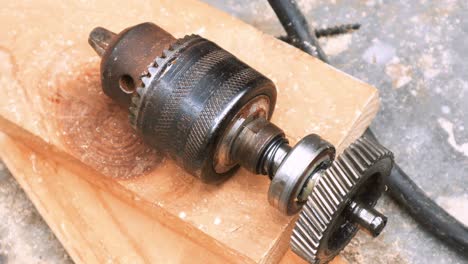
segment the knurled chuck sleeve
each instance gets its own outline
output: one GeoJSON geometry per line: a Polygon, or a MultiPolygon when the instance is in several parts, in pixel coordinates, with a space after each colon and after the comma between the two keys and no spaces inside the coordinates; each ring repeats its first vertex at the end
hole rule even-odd
{"type": "Polygon", "coordinates": [[[133,96],[130,108],[130,120],[134,127],[143,135],[144,139],[159,150],[168,155],[187,171],[200,178],[205,182],[219,182],[234,171],[220,172],[215,171],[213,159],[217,144],[220,137],[229,123],[244,105],[259,97],[266,99],[267,105],[266,119],[271,117],[276,100],[276,90],[273,82],[257,71],[214,43],[196,35],[191,35],[178,40],[158,56],[148,68],[146,73],[142,77],[141,85],[133,96]]]}

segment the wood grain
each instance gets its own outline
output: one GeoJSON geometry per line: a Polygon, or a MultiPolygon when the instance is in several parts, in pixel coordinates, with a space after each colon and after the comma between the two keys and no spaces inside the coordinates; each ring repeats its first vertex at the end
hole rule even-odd
{"type": "Polygon", "coordinates": [[[69,169],[69,162],[57,158],[50,152],[46,155],[34,151],[22,144],[15,142],[3,134],[0,134],[0,154],[3,160],[22,187],[26,192],[42,216],[62,243],[74,261],[78,263],[107,263],[111,262],[122,263],[218,263],[227,261],[183,236],[175,232],[155,219],[158,208],[142,210],[140,206],[135,205],[139,200],[130,194],[124,195],[125,190],[118,190],[119,186],[114,186],[110,192],[107,185],[116,185],[103,177],[94,179],[90,182],[88,177],[82,175],[89,175],[90,171],[74,171],[69,169]]]}
{"type": "MultiPolygon", "coordinates": [[[[37,152],[19,142],[12,139],[4,134],[0,133],[0,156],[21,186],[27,193],[32,202],[76,263],[102,263],[106,262],[125,263],[210,263],[231,262],[231,259],[225,259],[200,246],[177,233],[177,231],[154,220],[151,210],[141,210],[139,206],[134,206],[141,201],[131,194],[123,195],[124,189],[110,191],[102,186],[113,185],[112,181],[104,177],[98,178],[101,184],[82,176],[93,172],[87,171],[74,172],[80,167],[75,167],[71,158],[65,158],[50,148],[42,148],[42,152],[37,152]],[[133,224],[137,218],[139,224],[133,224]]],[[[307,263],[289,250],[281,260],[281,264],[292,264],[307,263]]],[[[332,264],[345,264],[338,257],[332,264]]]]}
{"type": "Polygon", "coordinates": [[[136,208],[148,203],[161,211],[154,220],[161,222],[176,221],[172,226],[183,236],[216,255],[242,262],[278,262],[287,249],[287,242],[293,219],[281,215],[269,206],[266,197],[269,182],[265,177],[252,175],[242,170],[231,179],[218,186],[204,185],[146,146],[131,129],[126,118],[126,110],[119,108],[101,93],[98,72],[99,59],[87,44],[87,35],[92,28],[99,25],[118,31],[128,26],[145,21],[155,22],[178,37],[191,33],[198,33],[214,41],[274,80],[280,93],[273,121],[284,129],[293,142],[308,133],[318,133],[337,146],[339,150],[362,133],[378,110],[377,93],[375,89],[261,32],[246,24],[202,3],[191,0],[121,1],[65,1],[61,2],[42,0],[32,2],[19,0],[3,3],[0,8],[0,81],[2,96],[0,100],[0,129],[11,136],[20,137],[23,142],[33,135],[38,138],[33,151],[47,143],[53,146],[58,152],[65,153],[80,162],[75,162],[77,167],[94,171],[89,175],[91,183],[102,177],[114,184],[103,184],[103,191],[118,186],[145,202],[135,204],[136,208]]]}

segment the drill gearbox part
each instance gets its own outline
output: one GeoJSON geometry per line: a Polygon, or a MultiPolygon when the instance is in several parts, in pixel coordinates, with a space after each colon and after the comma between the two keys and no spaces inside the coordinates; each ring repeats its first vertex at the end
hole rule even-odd
{"type": "MultiPolygon", "coordinates": [[[[294,146],[290,146],[283,130],[270,121],[276,102],[277,93],[275,85],[271,80],[214,43],[197,35],[191,35],[177,39],[153,23],[143,23],[126,29],[117,34],[100,27],[94,29],[87,40],[101,58],[101,80],[104,93],[119,104],[129,109],[129,122],[146,142],[175,161],[183,169],[206,183],[217,183],[223,181],[241,166],[253,173],[267,175],[271,180],[268,196],[269,203],[284,214],[295,215],[305,205],[293,235],[292,247],[307,260],[325,259],[329,257],[310,258],[312,252],[325,252],[326,256],[332,256],[348,243],[358,226],[375,234],[381,231],[385,223],[379,223],[384,217],[372,208],[382,191],[380,179],[375,185],[368,185],[367,177],[340,170],[350,168],[363,175],[362,167],[345,166],[349,155],[345,153],[334,164],[335,150],[333,146],[316,134],[307,135],[294,146]],[[320,237],[311,237],[307,228],[313,227],[303,219],[320,222],[320,237]],[[339,230],[338,226],[348,222],[355,228],[344,234],[328,235],[330,230],[339,230]],[[338,247],[333,248],[323,239],[325,235],[333,237],[345,237],[338,247]],[[349,179],[352,186],[329,190],[342,185],[324,185],[324,181],[333,183],[349,179]],[[320,197],[320,211],[316,209],[310,200],[320,197]],[[327,202],[332,202],[331,207],[325,209],[334,211],[323,211],[321,206],[330,206],[327,202]],[[299,244],[295,240],[304,242],[299,244]]],[[[386,166],[367,166],[365,170],[375,168],[383,178],[387,175],[386,166]]],[[[374,162],[375,153],[371,151],[363,153],[366,162],[374,162]]],[[[362,151],[360,145],[352,145],[352,149],[362,151]]],[[[371,144],[371,150],[378,148],[371,144]]]]}
{"type": "Polygon", "coordinates": [[[326,263],[335,257],[349,242],[360,228],[374,237],[378,236],[386,224],[387,218],[378,212],[374,208],[385,187],[384,180],[389,175],[393,165],[393,156],[391,152],[379,144],[362,137],[348,147],[335,161],[318,180],[312,193],[301,211],[292,235],[291,247],[294,252],[311,263],[326,263]]]}

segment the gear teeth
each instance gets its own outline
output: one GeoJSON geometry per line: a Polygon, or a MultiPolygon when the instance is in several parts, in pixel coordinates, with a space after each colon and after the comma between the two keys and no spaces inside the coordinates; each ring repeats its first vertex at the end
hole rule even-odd
{"type": "MultiPolygon", "coordinates": [[[[148,70],[150,78],[155,75],[157,71],[157,67],[149,67],[148,70]]],[[[163,60],[160,61],[160,62],[162,66],[163,60]]],[[[156,61],[160,60],[161,59],[157,58],[156,61]]]]}
{"type": "Polygon", "coordinates": [[[168,61],[171,61],[181,51],[190,44],[196,41],[205,40],[199,36],[191,34],[176,40],[175,42],[162,52],[161,56],[157,57],[152,64],[148,67],[146,72],[140,76],[141,86],[137,87],[136,92],[132,94],[131,103],[129,107],[129,117],[130,123],[136,130],[138,114],[140,108],[141,102],[145,92],[145,88],[149,87],[153,81],[155,77],[164,65],[166,65],[168,61]]]}
{"type": "MultiPolygon", "coordinates": [[[[346,149],[325,172],[317,181],[312,192],[302,210],[297,221],[291,237],[291,247],[293,251],[310,263],[318,264],[330,261],[347,243],[343,243],[342,247],[338,248],[333,252],[325,251],[328,244],[328,239],[334,230],[333,224],[335,219],[339,216],[346,206],[349,199],[353,194],[357,188],[367,180],[366,172],[381,160],[391,158],[386,162],[392,162],[393,158],[392,153],[379,144],[362,137],[346,149]]],[[[385,173],[388,174],[390,170],[386,169],[385,173]]],[[[350,235],[349,239],[355,234],[350,235]]]]}
{"type": "MultiPolygon", "coordinates": [[[[161,65],[164,65],[162,64],[166,61],[165,58],[159,57],[157,58],[156,58],[154,66],[157,67],[161,65]]],[[[151,68],[155,71],[152,73],[150,74],[154,74],[156,72],[156,68],[151,68]]]]}
{"type": "Polygon", "coordinates": [[[172,48],[172,50],[168,49],[163,51],[163,55],[164,57],[168,57],[172,55],[174,53],[173,50],[172,48]]]}
{"type": "MultiPolygon", "coordinates": [[[[146,76],[145,76],[141,78],[141,80],[143,84],[144,87],[147,87],[149,85],[150,81],[150,77],[146,76]]],[[[142,88],[138,87],[137,90],[142,90],[142,88]]]]}

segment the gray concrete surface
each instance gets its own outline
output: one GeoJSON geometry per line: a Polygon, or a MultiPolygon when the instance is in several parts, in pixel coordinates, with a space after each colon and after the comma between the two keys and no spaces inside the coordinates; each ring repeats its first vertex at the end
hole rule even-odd
{"type": "MultiPolygon", "coordinates": [[[[382,108],[372,127],[383,143],[394,151],[397,161],[429,195],[461,221],[468,224],[468,66],[468,2],[463,0],[416,1],[350,0],[332,0],[328,1],[302,0],[300,4],[312,24],[316,27],[358,22],[363,24],[362,29],[353,34],[321,40],[332,64],[344,71],[378,87],[382,97],[382,108]]],[[[5,169],[0,169],[0,249],[0,263],[34,263],[69,263],[69,259],[23,193],[5,169]],[[15,245],[21,243],[30,245],[29,250],[15,251],[15,245]]],[[[360,234],[345,251],[344,256],[352,263],[468,263],[421,229],[386,196],[380,206],[390,219],[387,229],[378,239],[372,240],[360,234]]],[[[273,13],[265,0],[240,0],[236,1],[204,0],[234,15],[269,34],[278,35],[283,32],[273,13]]]]}
{"type": "Polygon", "coordinates": [[[0,264],[12,263],[25,264],[56,263],[66,264],[72,262],[64,249],[45,223],[23,191],[4,165],[0,162],[0,264]]]}

